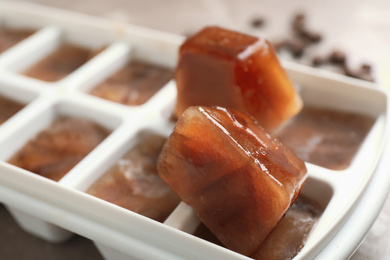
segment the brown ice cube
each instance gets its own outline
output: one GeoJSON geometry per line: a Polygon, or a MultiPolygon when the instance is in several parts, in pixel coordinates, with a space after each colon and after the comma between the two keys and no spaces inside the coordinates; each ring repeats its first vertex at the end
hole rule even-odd
{"type": "Polygon", "coordinates": [[[161,222],[165,220],[178,204],[180,201],[179,197],[171,190],[159,176],[157,172],[157,159],[166,140],[166,138],[157,134],[147,133],[143,133],[139,138],[136,145],[132,148],[86,191],[87,193],[150,218],[161,222]]]}
{"type": "Polygon", "coordinates": [[[80,46],[72,44],[67,43],[62,45],[43,59],[37,63],[28,68],[22,73],[23,75],[41,80],[51,82],[57,81],[65,77],[80,67],[92,58],[103,49],[93,50],[80,46]]]}
{"type": "Polygon", "coordinates": [[[300,193],[301,188],[307,177],[305,164],[288,149],[266,132],[253,117],[241,112],[222,108],[190,107],[183,113],[164,147],[159,159],[158,170],[161,177],[181,198],[185,202],[191,206],[204,224],[212,231],[225,246],[235,251],[248,255],[253,254],[265,238],[279,221],[300,193]]]}
{"type": "Polygon", "coordinates": [[[141,61],[136,60],[130,62],[116,73],[91,90],[90,94],[115,102],[126,105],[133,106],[141,105],[149,99],[169,81],[173,78],[173,71],[167,68],[141,61]]]}
{"type": "Polygon", "coordinates": [[[274,133],[283,143],[291,149],[303,160],[324,167],[335,170],[342,170],[347,168],[351,163],[358,150],[374,123],[374,118],[366,115],[356,113],[337,111],[335,110],[310,106],[305,106],[299,115],[294,118],[274,133]]]}
{"type": "Polygon", "coordinates": [[[85,119],[66,116],[61,116],[54,120],[52,124],[47,128],[43,130],[20,149],[8,162],[19,167],[53,180],[58,181],[100,143],[108,136],[109,132],[108,130],[89,120],[85,119]]]}
{"type": "Polygon", "coordinates": [[[24,104],[19,103],[4,96],[0,95],[0,125],[2,124],[11,117],[24,107],[24,104]]]}
{"type": "Polygon", "coordinates": [[[177,85],[178,95],[175,112],[177,118],[190,106],[219,106],[247,112],[256,118],[262,126],[268,129],[273,129],[286,120],[299,112],[302,106],[302,102],[293,85],[279,62],[274,50],[270,43],[263,39],[244,34],[215,27],[207,27],[187,40],[180,48],[179,59],[175,77],[177,85]]]}
{"type": "MultiPolygon", "coordinates": [[[[301,251],[310,235],[311,231],[318,221],[322,211],[321,207],[316,202],[305,196],[300,195],[279,223],[275,227],[255,253],[250,257],[259,260],[281,260],[292,259],[301,251]]],[[[194,233],[194,235],[201,238],[218,245],[223,246],[221,242],[215,236],[205,225],[201,224],[194,233]]]]}
{"type": "Polygon", "coordinates": [[[35,30],[24,28],[10,28],[0,27],[0,53],[1,53],[10,48],[21,41],[33,34],[35,30]]]}

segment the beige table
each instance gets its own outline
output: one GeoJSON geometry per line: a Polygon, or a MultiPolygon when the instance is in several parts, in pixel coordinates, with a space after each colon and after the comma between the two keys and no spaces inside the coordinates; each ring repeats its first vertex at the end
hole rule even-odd
{"type": "MultiPolygon", "coordinates": [[[[306,13],[309,27],[321,33],[323,37],[323,41],[310,50],[310,55],[324,55],[335,49],[343,49],[348,57],[348,63],[351,68],[356,68],[362,63],[366,62],[373,65],[375,79],[382,87],[390,88],[390,80],[386,72],[390,70],[390,1],[382,0],[297,0],[293,1],[285,0],[200,0],[196,1],[186,0],[167,0],[163,1],[153,0],[82,0],[29,0],[33,2],[112,19],[118,20],[179,34],[188,34],[206,25],[215,24],[255,34],[261,34],[273,40],[285,37],[288,33],[290,20],[295,13],[302,11],[306,13]],[[265,24],[261,29],[251,27],[251,21],[257,17],[265,18],[265,24]]],[[[100,259],[99,254],[90,241],[80,237],[76,237],[64,245],[53,245],[26,234],[15,224],[4,208],[0,206],[0,227],[2,231],[0,237],[0,259],[100,259]]],[[[388,200],[382,212],[358,250],[352,257],[353,260],[366,259],[390,259],[390,201],[388,200]]]]}

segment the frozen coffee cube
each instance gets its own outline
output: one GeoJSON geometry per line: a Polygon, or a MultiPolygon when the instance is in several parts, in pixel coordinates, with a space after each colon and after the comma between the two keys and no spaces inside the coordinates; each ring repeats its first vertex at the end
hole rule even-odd
{"type": "Polygon", "coordinates": [[[255,253],[250,257],[257,260],[280,260],[293,259],[301,250],[305,245],[312,230],[317,223],[322,213],[321,207],[314,201],[307,197],[300,195],[296,201],[289,210],[284,217],[276,226],[255,253]]]}
{"type": "Polygon", "coordinates": [[[367,115],[352,112],[338,111],[326,108],[321,108],[313,106],[305,106],[300,113],[286,124],[276,130],[273,134],[293,151],[298,156],[303,160],[314,164],[334,170],[343,170],[349,167],[365,138],[375,122],[375,118],[367,115]]]}
{"type": "Polygon", "coordinates": [[[288,210],[299,194],[303,184],[307,177],[307,172],[304,162],[264,130],[253,117],[245,113],[223,108],[189,107],[179,119],[173,132],[168,139],[159,158],[158,169],[160,176],[181,198],[185,202],[191,206],[204,224],[209,228],[226,247],[243,254],[249,255],[255,252],[262,242],[288,210]]]}
{"type": "Polygon", "coordinates": [[[132,211],[160,222],[164,221],[180,202],[179,198],[166,184],[159,176],[157,172],[157,163],[158,157],[165,142],[166,138],[157,134],[147,132],[143,132],[139,137],[135,146],[133,147],[91,186],[87,191],[87,193],[132,211]]]}
{"type": "Polygon", "coordinates": [[[275,128],[289,118],[297,114],[302,106],[302,101],[278,60],[273,48],[266,40],[236,32],[214,27],[207,27],[186,41],[180,48],[179,59],[175,75],[177,84],[178,96],[175,111],[176,118],[180,116],[188,106],[220,106],[244,111],[255,117],[263,127],[269,130],[275,128]]]}
{"type": "MultiPolygon", "coordinates": [[[[254,254],[249,257],[258,260],[280,260],[293,259],[301,250],[305,245],[312,230],[317,223],[323,211],[322,207],[314,200],[301,194],[294,203],[280,222],[274,228],[254,254]]],[[[208,228],[202,224],[195,230],[194,235],[215,244],[222,246],[221,242],[212,234],[208,228]]]]}
{"type": "Polygon", "coordinates": [[[0,27],[0,53],[1,53],[17,44],[18,43],[30,36],[36,31],[34,30],[33,30],[25,28],[12,28],[0,27]]]}
{"type": "Polygon", "coordinates": [[[51,125],[44,129],[29,141],[9,159],[9,163],[34,173],[53,180],[58,181],[86,156],[108,136],[110,131],[90,120],[86,119],[67,116],[60,116],[53,121],[51,125]]]}
{"type": "Polygon", "coordinates": [[[167,68],[157,65],[137,60],[133,60],[113,75],[111,76],[91,90],[91,94],[107,100],[130,106],[136,106],[144,104],[146,102],[165,85],[173,78],[173,71],[167,68]]]}
{"type": "Polygon", "coordinates": [[[16,101],[4,96],[0,94],[0,125],[3,124],[3,123],[14,115],[24,107],[24,104],[22,104],[16,101]]]}

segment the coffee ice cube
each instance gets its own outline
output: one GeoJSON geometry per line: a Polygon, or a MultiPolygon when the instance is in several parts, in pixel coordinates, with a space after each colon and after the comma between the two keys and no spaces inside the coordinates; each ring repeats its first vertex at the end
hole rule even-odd
{"type": "Polygon", "coordinates": [[[293,259],[301,250],[305,245],[312,230],[317,223],[323,211],[319,205],[314,201],[307,197],[300,195],[296,201],[288,211],[284,217],[276,226],[258,249],[251,257],[252,258],[258,260],[278,260],[293,259]]]}
{"type": "Polygon", "coordinates": [[[90,120],[81,118],[66,116],[60,116],[53,121],[51,125],[44,129],[28,142],[8,160],[9,163],[47,178],[58,181],[77,164],[109,135],[110,131],[90,120]]]}
{"type": "MultiPolygon", "coordinates": [[[[315,201],[308,197],[301,194],[294,203],[280,222],[279,222],[257,250],[250,257],[257,260],[280,260],[293,259],[302,249],[305,245],[311,232],[318,221],[323,211],[322,207],[315,201]]],[[[218,245],[223,246],[221,242],[211,232],[205,225],[200,224],[193,234],[198,237],[218,245]]]]}
{"type": "Polygon", "coordinates": [[[0,53],[1,53],[17,44],[18,43],[35,33],[35,30],[30,29],[26,28],[14,28],[0,27],[0,53]]]}
{"type": "Polygon", "coordinates": [[[305,106],[300,113],[286,124],[276,130],[273,134],[303,160],[314,164],[334,170],[344,170],[350,166],[361,145],[371,129],[375,121],[373,117],[366,115],[352,112],[338,111],[331,109],[312,106],[305,106]]]}
{"type": "Polygon", "coordinates": [[[133,60],[126,65],[117,72],[91,90],[90,94],[98,97],[129,106],[136,106],[144,104],[146,102],[166,84],[173,78],[173,71],[167,68],[161,66],[138,60],[133,60]]]}
{"type": "Polygon", "coordinates": [[[180,48],[178,64],[175,75],[177,85],[178,95],[175,113],[177,119],[188,106],[220,106],[244,111],[255,117],[263,127],[269,130],[275,128],[289,118],[297,114],[302,106],[302,101],[281,65],[272,46],[264,39],[216,27],[207,27],[186,41],[180,48]]]}
{"type": "Polygon", "coordinates": [[[87,193],[132,211],[160,222],[164,221],[179,203],[180,199],[165,183],[159,176],[157,172],[157,163],[158,157],[167,138],[157,134],[148,132],[142,132],[137,139],[137,143],[87,190],[87,193]]]}
{"type": "Polygon", "coordinates": [[[0,94],[0,125],[2,124],[11,117],[19,111],[24,107],[24,104],[18,102],[0,94]]]}
{"type": "Polygon", "coordinates": [[[249,255],[255,252],[262,242],[284,215],[300,193],[301,188],[307,177],[307,172],[304,162],[276,139],[272,137],[248,114],[236,110],[232,110],[219,107],[213,108],[196,106],[188,108],[179,119],[159,158],[158,171],[163,180],[180,196],[183,201],[191,206],[204,224],[211,230],[226,247],[243,254],[249,255]]]}
{"type": "Polygon", "coordinates": [[[89,49],[85,47],[72,44],[68,43],[64,43],[51,53],[41,60],[24,71],[23,75],[44,81],[50,82],[54,82],[62,79],[72,73],[103,50],[104,49],[89,49]]]}

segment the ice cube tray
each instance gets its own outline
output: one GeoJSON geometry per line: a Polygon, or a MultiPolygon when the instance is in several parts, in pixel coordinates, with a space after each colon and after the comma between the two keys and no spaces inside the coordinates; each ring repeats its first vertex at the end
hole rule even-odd
{"type": "MultiPolygon", "coordinates": [[[[88,91],[134,58],[175,69],[178,48],[183,41],[183,37],[129,25],[26,3],[0,2],[0,26],[34,28],[37,32],[0,55],[0,93],[27,105],[0,127],[0,201],[5,204],[22,228],[31,233],[52,242],[63,242],[75,232],[92,240],[106,259],[245,259],[249,258],[198,238],[191,234],[199,224],[190,207],[181,202],[164,223],[157,222],[86,194],[85,190],[134,144],[138,133],[143,130],[154,131],[168,136],[173,127],[171,116],[176,96],[175,81],[171,81],[143,105],[131,107],[118,104],[89,95],[88,91]],[[70,115],[89,119],[113,131],[110,135],[63,178],[57,183],[9,164],[5,162],[31,138],[48,125],[58,115],[70,115]],[[92,48],[105,47],[103,51],[63,79],[55,82],[46,82],[23,76],[22,71],[44,57],[62,43],[70,43],[92,48]]],[[[303,249],[294,259],[343,259],[353,253],[375,219],[383,204],[389,190],[390,178],[384,163],[390,156],[386,143],[388,138],[389,117],[387,93],[373,84],[291,63],[284,62],[283,66],[300,91],[305,103],[338,110],[368,114],[375,118],[374,125],[348,168],[340,171],[333,171],[307,162],[309,177],[302,193],[320,204],[324,211],[303,249]],[[357,222],[358,211],[366,213],[366,218],[357,222]]]]}

